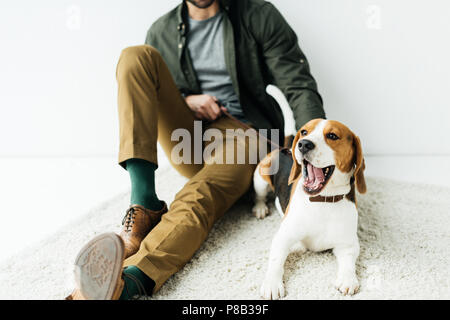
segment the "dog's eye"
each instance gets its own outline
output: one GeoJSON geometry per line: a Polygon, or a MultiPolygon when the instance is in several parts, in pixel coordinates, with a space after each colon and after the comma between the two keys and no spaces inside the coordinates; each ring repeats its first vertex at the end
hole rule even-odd
{"type": "Polygon", "coordinates": [[[327,135],[326,133],[326,137],[331,140],[338,140],[339,138],[336,134],[332,133],[328,133],[327,135]]]}
{"type": "Polygon", "coordinates": [[[304,137],[306,135],[309,133],[305,130],[302,130],[301,133],[304,137]]]}

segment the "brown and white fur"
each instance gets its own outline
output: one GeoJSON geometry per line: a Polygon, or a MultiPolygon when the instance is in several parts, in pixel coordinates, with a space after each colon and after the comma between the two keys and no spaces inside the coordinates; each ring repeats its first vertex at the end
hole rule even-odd
{"type": "Polygon", "coordinates": [[[268,267],[260,293],[264,299],[277,299],[285,295],[283,280],[284,264],[289,253],[293,251],[304,252],[308,250],[316,252],[332,249],[338,263],[337,278],[334,286],[343,294],[355,294],[359,287],[355,271],[355,263],[359,253],[359,243],[357,235],[357,223],[358,219],[355,192],[355,187],[361,193],[367,192],[363,173],[365,166],[360,139],[348,128],[340,122],[330,120],[316,119],[310,121],[297,132],[290,153],[288,149],[273,152],[265,157],[258,165],[254,175],[255,203],[253,211],[257,218],[262,219],[268,212],[266,198],[269,192],[275,192],[277,209],[283,217],[281,225],[272,242],[268,267]],[[318,196],[326,197],[341,196],[341,200],[334,202],[319,202],[311,201],[318,196]],[[319,181],[325,177],[325,181],[315,185],[313,190],[309,188],[313,183],[309,180],[307,167],[311,176],[320,177],[319,181]],[[279,169],[276,174],[266,173],[274,161],[278,161],[279,169]],[[309,147],[305,149],[305,141],[309,147]],[[323,170],[323,176],[318,170],[323,170]]]}

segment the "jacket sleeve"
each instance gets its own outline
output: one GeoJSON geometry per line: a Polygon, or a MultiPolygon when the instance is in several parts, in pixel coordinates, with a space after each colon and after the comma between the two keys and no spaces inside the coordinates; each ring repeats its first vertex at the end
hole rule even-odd
{"type": "Polygon", "coordinates": [[[153,46],[155,46],[155,37],[154,37],[152,28],[149,28],[149,30],[147,32],[145,40],[145,44],[153,46]]]}
{"type": "Polygon", "coordinates": [[[294,114],[297,130],[310,120],[317,118],[325,118],[322,99],[318,91],[316,82],[310,72],[308,61],[298,45],[298,40],[296,35],[278,10],[270,3],[266,2],[257,12],[253,13],[250,22],[252,31],[261,49],[266,66],[274,84],[284,93],[294,114]]]}

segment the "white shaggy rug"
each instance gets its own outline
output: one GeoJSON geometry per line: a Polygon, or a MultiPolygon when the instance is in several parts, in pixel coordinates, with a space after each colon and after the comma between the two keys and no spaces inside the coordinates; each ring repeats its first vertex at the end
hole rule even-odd
{"type": "MultiPolygon", "coordinates": [[[[410,184],[371,178],[368,182],[368,194],[358,197],[360,206],[359,233],[361,253],[357,263],[357,271],[361,286],[360,292],[352,297],[344,297],[334,289],[333,284],[336,272],[336,261],[330,252],[319,253],[291,254],[285,266],[286,299],[450,299],[450,188],[410,184]]],[[[266,268],[271,240],[279,225],[280,217],[274,213],[264,220],[256,220],[251,214],[248,199],[244,199],[231,209],[216,225],[208,239],[192,260],[181,271],[171,278],[153,298],[158,299],[258,299],[260,286],[266,268]]],[[[95,235],[108,231],[119,231],[121,220],[128,203],[129,194],[122,194],[92,210],[76,223],[68,226],[48,239],[12,258],[0,267],[0,299],[62,299],[72,288],[71,264],[78,250],[95,235]]],[[[158,172],[158,191],[161,198],[170,202],[185,180],[168,167],[158,172]]]]}

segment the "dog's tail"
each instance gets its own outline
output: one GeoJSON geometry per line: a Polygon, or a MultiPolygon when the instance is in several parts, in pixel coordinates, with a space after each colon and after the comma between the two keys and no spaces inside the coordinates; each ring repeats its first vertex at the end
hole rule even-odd
{"type": "Polygon", "coordinates": [[[268,94],[272,96],[276,101],[279,105],[282,111],[284,120],[284,134],[285,138],[284,143],[284,147],[290,147],[292,144],[297,131],[295,126],[295,122],[292,110],[290,107],[288,102],[281,90],[275,86],[269,85],[266,90],[268,94]]]}

